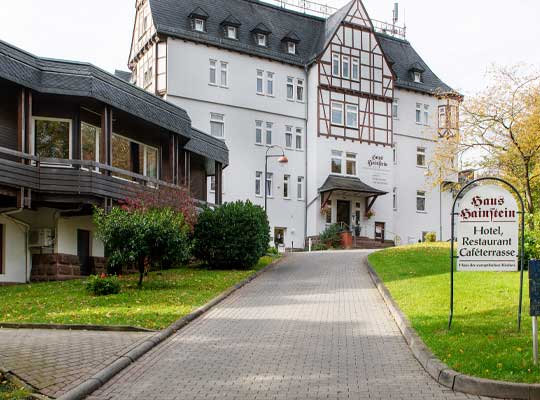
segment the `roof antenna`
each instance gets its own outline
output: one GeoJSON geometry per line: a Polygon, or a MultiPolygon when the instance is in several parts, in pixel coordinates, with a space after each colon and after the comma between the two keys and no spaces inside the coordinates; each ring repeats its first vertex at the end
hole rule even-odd
{"type": "Polygon", "coordinates": [[[393,16],[393,25],[395,26],[399,19],[399,5],[397,1],[394,3],[393,16]]]}

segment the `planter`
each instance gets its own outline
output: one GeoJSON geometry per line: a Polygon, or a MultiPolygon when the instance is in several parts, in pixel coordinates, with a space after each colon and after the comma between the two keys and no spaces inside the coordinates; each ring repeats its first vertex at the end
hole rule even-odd
{"type": "Polygon", "coordinates": [[[352,248],[352,244],[353,242],[352,237],[352,233],[348,231],[346,232],[344,232],[340,233],[342,247],[345,249],[349,249],[352,248]]]}

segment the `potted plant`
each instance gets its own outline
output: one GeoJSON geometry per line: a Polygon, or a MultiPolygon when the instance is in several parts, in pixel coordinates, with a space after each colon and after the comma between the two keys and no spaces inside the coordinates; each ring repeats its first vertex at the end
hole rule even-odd
{"type": "Polygon", "coordinates": [[[368,219],[370,219],[375,216],[375,212],[373,210],[369,210],[365,213],[365,217],[368,219]]]}

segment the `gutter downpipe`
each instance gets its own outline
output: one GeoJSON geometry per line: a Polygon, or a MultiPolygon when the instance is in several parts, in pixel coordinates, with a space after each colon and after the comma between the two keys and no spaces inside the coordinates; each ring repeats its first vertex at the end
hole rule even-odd
{"type": "Polygon", "coordinates": [[[304,67],[306,78],[306,82],[305,89],[306,87],[305,98],[305,138],[306,136],[305,145],[305,186],[304,201],[305,205],[304,216],[304,247],[305,247],[307,236],[307,229],[308,207],[309,207],[308,202],[308,142],[309,144],[308,135],[308,123],[309,109],[308,105],[309,97],[309,74],[308,67],[307,63],[304,67]]]}

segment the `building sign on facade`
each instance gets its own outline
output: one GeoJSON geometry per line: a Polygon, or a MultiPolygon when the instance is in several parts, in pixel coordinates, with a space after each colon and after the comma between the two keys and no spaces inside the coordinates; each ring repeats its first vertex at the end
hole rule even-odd
{"type": "Polygon", "coordinates": [[[368,157],[364,167],[366,171],[369,175],[369,181],[374,187],[387,186],[389,185],[389,181],[390,167],[389,163],[383,154],[373,153],[368,157]]]}
{"type": "Polygon", "coordinates": [[[519,255],[518,249],[519,241],[518,231],[519,227],[519,208],[513,195],[501,186],[495,185],[480,185],[468,191],[460,202],[457,212],[457,239],[458,247],[457,252],[458,260],[457,271],[517,271],[519,255]]]}

